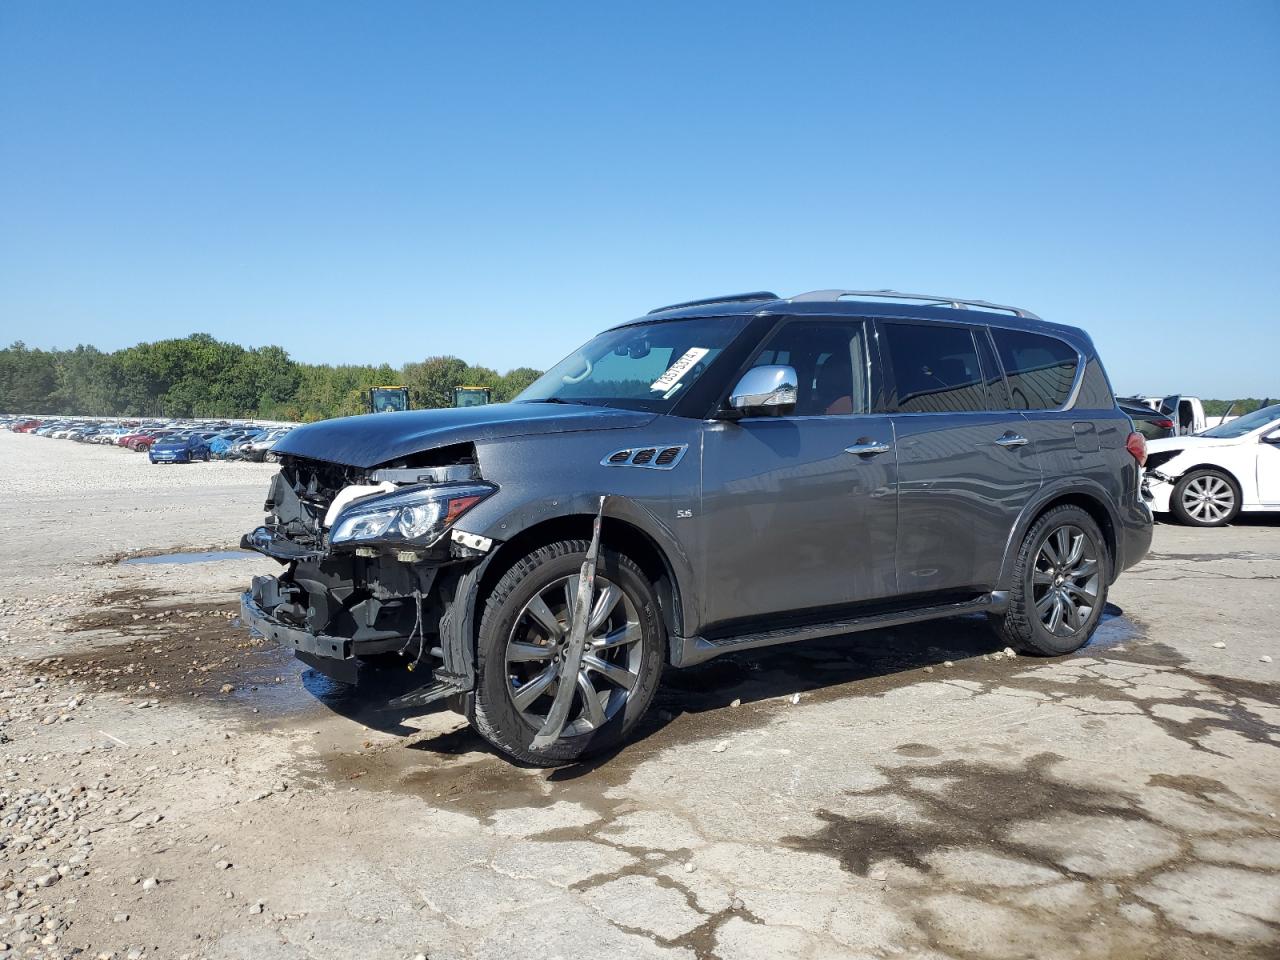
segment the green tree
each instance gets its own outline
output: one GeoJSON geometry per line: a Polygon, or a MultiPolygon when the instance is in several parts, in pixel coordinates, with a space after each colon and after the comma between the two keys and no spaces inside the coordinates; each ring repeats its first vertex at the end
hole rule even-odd
{"type": "Polygon", "coordinates": [[[452,407],[454,400],[454,388],[469,384],[466,377],[471,369],[465,361],[453,356],[435,356],[416,363],[407,363],[402,370],[402,383],[409,388],[412,405],[416,408],[452,407]]]}
{"type": "Polygon", "coordinates": [[[413,407],[452,406],[455,386],[489,386],[496,401],[508,400],[540,374],[528,367],[503,373],[450,356],[433,357],[395,369],[390,365],[300,364],[278,345],[248,349],[199,332],[186,337],[137,344],[107,354],[90,345],[51,351],[32,349],[19,341],[0,351],[0,412],[49,414],[208,417],[260,417],[269,419],[312,420],[366,412],[370,386],[404,384],[410,388],[413,407]]]}
{"type": "Polygon", "coordinates": [[[541,376],[543,372],[530,367],[520,367],[512,370],[501,377],[494,392],[493,398],[495,402],[506,402],[513,398],[541,376]]]}

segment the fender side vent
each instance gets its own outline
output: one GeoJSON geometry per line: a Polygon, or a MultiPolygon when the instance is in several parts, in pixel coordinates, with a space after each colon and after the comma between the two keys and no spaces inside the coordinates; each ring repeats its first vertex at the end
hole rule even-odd
{"type": "Polygon", "coordinates": [[[601,464],[607,466],[628,466],[649,469],[670,470],[679,464],[688,448],[687,444],[624,449],[613,452],[602,459],[601,464]]]}

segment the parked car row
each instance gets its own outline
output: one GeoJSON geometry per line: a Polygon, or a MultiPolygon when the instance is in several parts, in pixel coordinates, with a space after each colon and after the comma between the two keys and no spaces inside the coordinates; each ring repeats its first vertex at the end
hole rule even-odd
{"type": "Polygon", "coordinates": [[[215,459],[244,459],[258,462],[273,458],[272,447],[293,427],[224,421],[197,421],[170,419],[45,419],[29,417],[0,417],[0,428],[52,438],[117,446],[137,453],[146,453],[152,463],[185,463],[215,459]]]}

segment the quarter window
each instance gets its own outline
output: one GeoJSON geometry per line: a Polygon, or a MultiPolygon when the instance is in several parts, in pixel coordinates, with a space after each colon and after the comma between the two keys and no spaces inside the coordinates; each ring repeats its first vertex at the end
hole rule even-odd
{"type": "Polygon", "coordinates": [[[1005,369],[1013,409],[1055,409],[1064,405],[1071,393],[1078,363],[1078,353],[1064,342],[1055,338],[1021,331],[993,328],[992,332],[999,355],[1005,369]]]}
{"type": "Polygon", "coordinates": [[[977,350],[971,331],[967,327],[896,323],[886,323],[883,328],[894,380],[897,410],[922,413],[980,411],[990,409],[990,403],[982,377],[977,350]]]}

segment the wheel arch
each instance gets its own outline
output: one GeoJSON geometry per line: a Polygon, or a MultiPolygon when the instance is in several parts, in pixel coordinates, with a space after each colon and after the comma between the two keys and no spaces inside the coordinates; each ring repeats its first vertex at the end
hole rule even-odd
{"type": "Polygon", "coordinates": [[[1079,484],[1049,489],[1024,509],[1007,542],[998,587],[1003,590],[1013,589],[1013,573],[1019,549],[1028,530],[1049,510],[1065,505],[1078,506],[1091,516],[1102,531],[1112,563],[1109,582],[1114,582],[1124,567],[1121,549],[1119,519],[1105,491],[1100,487],[1079,484]]]}
{"type": "MultiPolygon", "coordinates": [[[[684,597],[689,581],[689,571],[679,552],[632,511],[624,508],[622,501],[612,497],[602,523],[601,540],[602,548],[624,554],[636,563],[654,585],[668,638],[684,635],[684,597]]],[[[595,514],[586,512],[572,512],[539,518],[495,546],[491,559],[469,602],[474,605],[476,626],[488,595],[507,570],[522,557],[544,545],[568,539],[590,540],[595,514]]]]}
{"type": "Polygon", "coordinates": [[[1243,496],[1244,488],[1240,479],[1233,470],[1218,463],[1205,462],[1193,465],[1183,470],[1174,480],[1174,484],[1178,483],[1189,474],[1201,470],[1210,470],[1225,475],[1234,483],[1238,492],[1243,496]]]}

